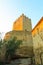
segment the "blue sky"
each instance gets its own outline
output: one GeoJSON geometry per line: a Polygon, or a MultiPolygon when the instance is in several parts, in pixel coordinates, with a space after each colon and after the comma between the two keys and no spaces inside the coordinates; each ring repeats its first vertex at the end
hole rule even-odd
{"type": "Polygon", "coordinates": [[[43,0],[0,0],[0,32],[7,32],[11,30],[12,30],[12,26],[14,21],[23,13],[28,17],[31,18],[32,25],[32,29],[33,28],[43,15],[43,0]]]}

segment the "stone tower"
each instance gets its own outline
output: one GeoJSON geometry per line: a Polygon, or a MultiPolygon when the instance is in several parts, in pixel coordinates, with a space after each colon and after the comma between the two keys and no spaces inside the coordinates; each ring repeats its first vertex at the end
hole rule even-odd
{"type": "MultiPolygon", "coordinates": [[[[14,36],[17,37],[18,40],[22,40],[23,41],[19,48],[16,50],[16,55],[19,55],[24,58],[25,60],[22,59],[23,61],[22,62],[24,61],[25,62],[26,61],[27,62],[28,61],[29,62],[30,60],[28,58],[32,58],[33,57],[33,41],[32,41],[32,33],[31,33],[31,30],[32,30],[31,19],[28,18],[28,17],[26,17],[23,13],[13,24],[13,28],[12,31],[9,32],[8,33],[6,33],[6,35],[5,35],[4,39],[8,39],[11,38],[11,36],[14,36]],[[27,58],[27,59],[26,59],[27,58]]],[[[27,65],[26,63],[23,64],[22,65],[25,65],[25,64],[27,65]]],[[[28,64],[29,65],[29,64],[28,64]]]]}
{"type": "Polygon", "coordinates": [[[20,31],[18,30],[22,31],[26,31],[24,30],[31,31],[32,30],[31,19],[30,19],[23,14],[13,23],[13,29],[12,30],[20,31]]]}

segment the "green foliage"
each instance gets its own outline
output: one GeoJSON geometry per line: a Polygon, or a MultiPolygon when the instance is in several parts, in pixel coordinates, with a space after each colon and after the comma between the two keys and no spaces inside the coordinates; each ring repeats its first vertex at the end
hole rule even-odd
{"type": "Polygon", "coordinates": [[[0,50],[2,45],[2,40],[0,40],[0,50]]]}
{"type": "Polygon", "coordinates": [[[6,54],[5,55],[7,60],[8,60],[9,55],[11,59],[14,55],[17,48],[18,50],[19,45],[23,42],[21,40],[17,40],[17,39],[18,38],[14,37],[12,38],[7,41],[6,48],[6,54]]]}

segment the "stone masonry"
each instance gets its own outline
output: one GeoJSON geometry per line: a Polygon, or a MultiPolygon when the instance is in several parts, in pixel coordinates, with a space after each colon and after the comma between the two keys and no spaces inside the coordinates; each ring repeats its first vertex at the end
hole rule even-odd
{"type": "MultiPolygon", "coordinates": [[[[21,57],[25,57],[24,59],[22,59],[21,58],[19,60],[21,61],[21,64],[20,65],[25,65],[26,64],[26,65],[29,65],[29,63],[28,62],[30,62],[31,65],[31,61],[29,59],[31,59],[33,57],[34,54],[33,54],[33,40],[32,40],[32,33],[31,33],[31,30],[32,30],[31,19],[28,18],[28,17],[25,16],[23,13],[16,21],[14,22],[12,31],[9,32],[7,32],[4,38],[5,40],[7,40],[13,36],[17,37],[18,40],[22,40],[24,42],[20,45],[19,49],[16,50],[16,54],[21,56],[21,57]],[[26,61],[28,59],[28,61],[26,61]],[[26,62],[28,63],[26,64],[26,62]],[[24,64],[23,61],[24,61],[24,64]],[[26,57],[28,57],[26,58],[26,57]],[[21,60],[20,60],[21,59],[21,60]],[[26,62],[25,62],[26,61],[26,62]]],[[[18,60],[17,60],[18,61],[18,60]]]]}

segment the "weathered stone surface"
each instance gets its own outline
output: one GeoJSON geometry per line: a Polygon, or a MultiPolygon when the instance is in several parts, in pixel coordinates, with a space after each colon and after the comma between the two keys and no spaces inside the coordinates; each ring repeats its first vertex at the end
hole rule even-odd
{"type": "Polygon", "coordinates": [[[23,14],[13,23],[13,29],[11,30],[21,31],[28,30],[26,31],[31,31],[32,30],[31,19],[27,17],[23,14]]]}
{"type": "MultiPolygon", "coordinates": [[[[31,65],[31,58],[15,59],[14,61],[11,61],[11,63],[9,64],[8,65],[31,65]]],[[[7,65],[7,64],[6,65],[7,65]]]]}
{"type": "Polygon", "coordinates": [[[41,57],[43,54],[43,16],[38,23],[33,29],[32,31],[33,39],[33,45],[35,57],[36,64],[40,64],[43,63],[42,60],[43,62],[42,58],[43,60],[43,56],[41,59],[41,57]],[[41,54],[42,54],[42,55],[41,56],[41,54]]]}

